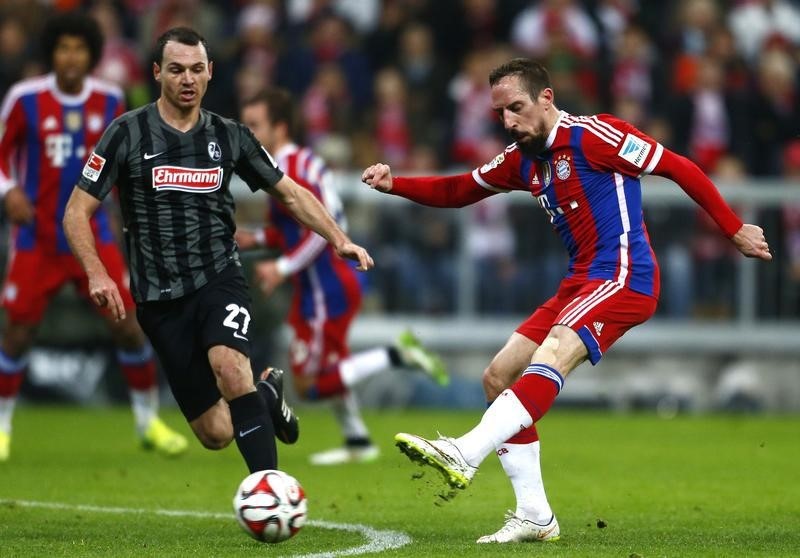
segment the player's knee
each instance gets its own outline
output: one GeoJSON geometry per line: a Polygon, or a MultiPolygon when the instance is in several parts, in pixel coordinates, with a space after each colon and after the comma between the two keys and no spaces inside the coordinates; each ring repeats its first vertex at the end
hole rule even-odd
{"type": "Polygon", "coordinates": [[[221,424],[210,424],[194,430],[197,438],[206,449],[213,450],[220,450],[226,448],[231,442],[233,438],[233,432],[231,427],[221,424]]]}
{"type": "Polygon", "coordinates": [[[557,360],[557,355],[560,345],[560,340],[551,335],[546,338],[536,350],[533,356],[532,362],[549,365],[552,366],[556,364],[557,360]]]}
{"type": "Polygon", "coordinates": [[[502,391],[508,387],[505,377],[501,374],[497,367],[491,364],[484,370],[482,377],[482,384],[488,401],[492,401],[497,398],[502,391]]]}
{"type": "Polygon", "coordinates": [[[225,448],[229,445],[233,438],[227,438],[219,436],[198,436],[199,441],[200,441],[204,448],[211,450],[221,450],[225,448]]]}
{"type": "Polygon", "coordinates": [[[253,390],[253,382],[252,375],[249,371],[244,369],[241,365],[233,361],[224,361],[215,364],[213,368],[221,392],[228,400],[245,394],[253,390]]]}

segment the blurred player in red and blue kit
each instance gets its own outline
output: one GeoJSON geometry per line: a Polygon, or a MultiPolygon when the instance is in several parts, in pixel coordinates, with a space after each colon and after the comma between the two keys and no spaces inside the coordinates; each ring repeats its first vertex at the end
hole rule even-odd
{"type": "MultiPolygon", "coordinates": [[[[295,390],[302,399],[328,401],[343,434],[344,445],[312,454],[309,461],[316,465],[336,465],[344,463],[371,461],[379,456],[379,448],[373,444],[361,415],[353,389],[359,383],[394,366],[422,370],[442,386],[449,382],[443,361],[424,347],[410,331],[404,331],[392,345],[374,348],[351,354],[348,340],[350,325],[361,307],[361,287],[352,265],[339,257],[322,237],[296,221],[288,210],[276,198],[270,198],[266,228],[253,231],[236,230],[236,239],[241,249],[265,246],[280,249],[280,257],[259,262],[255,265],[255,282],[267,296],[289,278],[293,286],[292,302],[287,321],[295,333],[289,351],[295,390]]],[[[280,168],[320,200],[341,226],[346,229],[344,210],[325,162],[309,148],[297,144],[294,139],[295,129],[294,107],[289,91],[272,87],[244,103],[240,119],[275,158],[280,168]]]]}
{"type": "MultiPolygon", "coordinates": [[[[0,189],[7,218],[12,224],[11,248],[1,303],[7,314],[0,347],[0,462],[9,459],[12,415],[28,362],[28,352],[50,301],[66,283],[73,283],[80,294],[88,299],[86,275],[68,246],[61,223],[67,201],[80,175],[86,158],[105,129],[124,109],[123,93],[118,87],[89,76],[102,54],[103,38],[96,21],[78,13],[62,13],[48,21],[42,34],[43,51],[52,70],[49,74],[24,80],[14,85],[5,97],[0,114],[3,130],[0,146],[0,189]]],[[[131,311],[125,320],[115,321],[109,312],[103,311],[117,349],[117,358],[129,388],[137,434],[144,447],[168,455],[179,455],[188,447],[187,439],[167,426],[158,416],[158,383],[153,352],[131,311]]],[[[118,284],[127,285],[128,272],[106,212],[102,209],[94,216],[92,224],[101,257],[118,284]]],[[[122,294],[126,307],[134,308],[133,300],[127,288],[122,288],[122,294]]]]}

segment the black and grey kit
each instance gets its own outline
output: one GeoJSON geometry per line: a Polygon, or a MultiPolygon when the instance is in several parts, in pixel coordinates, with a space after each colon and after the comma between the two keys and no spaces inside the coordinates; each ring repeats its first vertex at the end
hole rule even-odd
{"type": "Polygon", "coordinates": [[[136,302],[175,299],[198,289],[238,258],[233,236],[235,205],[228,186],[235,171],[253,191],[273,186],[284,176],[271,157],[244,125],[202,109],[197,125],[183,133],[167,125],[160,116],[155,102],[122,115],[114,121],[102,136],[82,173],[78,186],[96,198],[103,200],[115,184],[118,188],[131,274],[131,290],[136,302]]]}
{"type": "MultiPolygon", "coordinates": [[[[137,303],[137,317],[160,357],[175,398],[190,423],[220,401],[221,395],[208,359],[208,349],[214,346],[228,346],[249,357],[250,343],[248,333],[252,306],[234,240],[234,201],[228,186],[235,171],[253,191],[274,187],[284,175],[246,126],[202,109],[196,126],[184,133],[164,123],[154,103],[122,115],[109,126],[85,165],[78,187],[102,201],[116,184],[118,188],[131,274],[131,290],[137,303]]],[[[251,471],[277,468],[274,432],[267,401],[256,391],[228,401],[237,445],[251,471]]]]}

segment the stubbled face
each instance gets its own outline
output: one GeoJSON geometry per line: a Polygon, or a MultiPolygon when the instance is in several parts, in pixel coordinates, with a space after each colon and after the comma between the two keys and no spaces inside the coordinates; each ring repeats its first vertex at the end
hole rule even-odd
{"type": "Polygon", "coordinates": [[[544,151],[549,131],[546,118],[547,110],[552,107],[552,101],[543,91],[535,102],[530,96],[528,92],[523,89],[518,76],[511,75],[503,78],[494,85],[491,90],[491,96],[492,108],[498,116],[508,134],[517,144],[521,152],[530,158],[544,151]]]}
{"type": "Polygon", "coordinates": [[[209,62],[206,50],[202,44],[188,45],[173,41],[169,41],[165,44],[161,65],[154,63],[153,68],[154,77],[161,85],[161,96],[166,102],[183,112],[198,109],[205,94],[212,75],[213,63],[209,62]]]}
{"type": "Polygon", "coordinates": [[[244,124],[251,130],[258,141],[270,152],[274,151],[274,142],[275,130],[270,120],[268,107],[264,102],[247,104],[241,111],[240,120],[244,124]]]}
{"type": "Polygon", "coordinates": [[[63,35],[58,38],[53,52],[52,61],[53,70],[56,76],[59,86],[69,92],[74,92],[81,89],[84,79],[90,71],[91,61],[91,54],[88,44],[81,36],[63,35]]]}

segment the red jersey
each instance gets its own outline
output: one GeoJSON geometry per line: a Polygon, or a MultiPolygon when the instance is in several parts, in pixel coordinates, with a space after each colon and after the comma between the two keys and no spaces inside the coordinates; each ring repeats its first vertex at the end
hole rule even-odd
{"type": "MultiPolygon", "coordinates": [[[[66,204],[83,168],[85,161],[106,128],[124,109],[122,90],[114,85],[89,77],[85,79],[82,90],[76,94],[65,94],[57,88],[55,74],[48,75],[23,80],[14,85],[7,94],[0,110],[3,132],[0,142],[0,194],[17,185],[23,188],[35,209],[35,216],[32,223],[16,227],[13,232],[14,248],[19,251],[40,250],[51,253],[71,253],[61,225],[66,204]]],[[[92,226],[98,242],[115,242],[106,214],[101,207],[92,219],[92,226]]]]}

